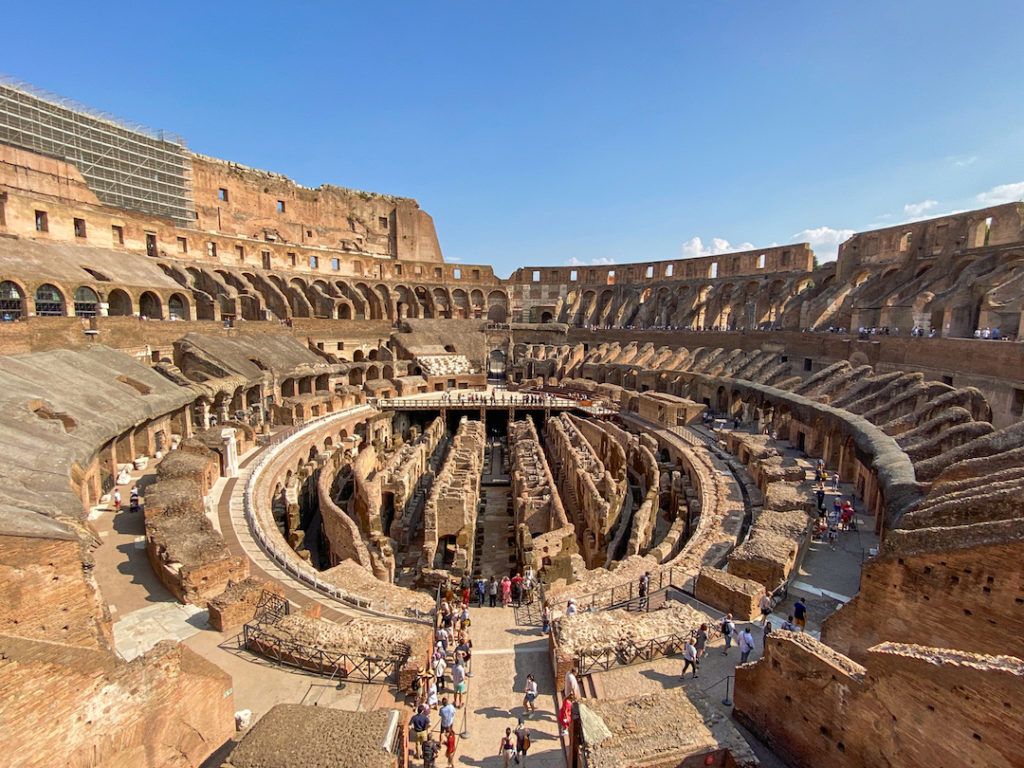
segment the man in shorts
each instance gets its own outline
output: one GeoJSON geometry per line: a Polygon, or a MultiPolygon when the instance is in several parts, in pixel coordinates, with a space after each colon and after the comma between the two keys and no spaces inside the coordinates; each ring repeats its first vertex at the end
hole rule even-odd
{"type": "Polygon", "coordinates": [[[455,707],[458,708],[464,706],[464,699],[467,688],[466,674],[462,659],[460,654],[456,654],[456,660],[451,672],[451,676],[454,690],[453,701],[455,707]]]}
{"type": "Polygon", "coordinates": [[[416,758],[421,758],[421,746],[426,743],[431,727],[429,715],[429,711],[426,707],[421,705],[418,710],[417,714],[411,718],[410,723],[413,730],[414,740],[414,753],[416,758]]]}
{"type": "Polygon", "coordinates": [[[806,613],[807,609],[802,599],[803,598],[798,598],[795,603],[793,608],[794,624],[802,631],[806,631],[806,613]]]}

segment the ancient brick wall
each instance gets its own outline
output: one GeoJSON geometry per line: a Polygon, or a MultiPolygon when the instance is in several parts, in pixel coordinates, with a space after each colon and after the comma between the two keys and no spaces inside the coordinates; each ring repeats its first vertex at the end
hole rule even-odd
{"type": "Polygon", "coordinates": [[[233,630],[252,620],[259,602],[265,591],[283,597],[285,588],[279,582],[248,578],[241,581],[229,584],[223,592],[212,599],[208,605],[209,623],[216,631],[223,632],[233,630]]]}
{"type": "MultiPolygon", "coordinates": [[[[892,550],[864,564],[859,592],[854,599],[826,621],[822,629],[822,639],[830,645],[858,659],[863,658],[871,646],[884,640],[911,642],[992,654],[1009,654],[1024,657],[1024,547],[1010,529],[1014,526],[998,525],[1007,531],[1003,541],[982,546],[969,546],[972,536],[971,526],[957,530],[954,542],[966,545],[911,554],[892,550]]],[[[900,532],[894,531],[888,539],[895,540],[900,532]]]]}
{"type": "Polygon", "coordinates": [[[0,636],[0,700],[4,701],[4,720],[17,726],[0,728],[0,747],[5,764],[17,768],[96,768],[183,768],[199,765],[234,734],[232,678],[185,646],[165,641],[137,660],[124,664],[110,653],[0,636]]]}
{"type": "Polygon", "coordinates": [[[82,544],[76,539],[42,538],[0,535],[0,582],[3,586],[3,597],[0,601],[0,633],[97,649],[111,648],[113,643],[110,617],[89,572],[84,569],[82,544]]]}
{"type": "Polygon", "coordinates": [[[725,613],[732,613],[736,621],[749,621],[759,616],[759,600],[764,591],[762,584],[713,568],[701,568],[695,586],[695,598],[725,613]]]}
{"type": "Polygon", "coordinates": [[[838,768],[880,765],[993,766],[1004,768],[1022,765],[1018,746],[1024,738],[1024,720],[1018,716],[1024,703],[1024,662],[1017,658],[989,656],[886,642],[870,650],[862,667],[804,634],[782,632],[770,636],[763,659],[736,668],[735,716],[798,768],[826,765],[838,768]]]}

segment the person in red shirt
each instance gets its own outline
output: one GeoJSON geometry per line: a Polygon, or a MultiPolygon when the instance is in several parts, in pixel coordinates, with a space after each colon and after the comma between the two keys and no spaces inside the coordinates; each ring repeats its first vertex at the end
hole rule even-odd
{"type": "Polygon", "coordinates": [[[571,698],[564,698],[559,713],[559,720],[561,727],[561,735],[566,738],[569,734],[569,728],[572,722],[572,709],[573,703],[571,698]]]}
{"type": "Polygon", "coordinates": [[[449,768],[453,768],[457,743],[454,728],[450,727],[447,732],[445,739],[446,756],[447,758],[449,768]]]}

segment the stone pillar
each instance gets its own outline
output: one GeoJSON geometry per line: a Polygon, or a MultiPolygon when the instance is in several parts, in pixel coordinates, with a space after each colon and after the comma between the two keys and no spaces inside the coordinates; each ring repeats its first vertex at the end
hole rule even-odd
{"type": "Polygon", "coordinates": [[[234,428],[226,428],[221,431],[221,436],[223,443],[223,452],[224,460],[223,472],[224,476],[230,478],[237,477],[238,473],[238,462],[237,447],[234,428]]]}

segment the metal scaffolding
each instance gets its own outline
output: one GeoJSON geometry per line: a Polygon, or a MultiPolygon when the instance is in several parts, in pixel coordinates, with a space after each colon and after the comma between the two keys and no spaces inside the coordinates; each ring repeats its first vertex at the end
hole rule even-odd
{"type": "Polygon", "coordinates": [[[0,78],[0,142],[71,162],[78,168],[90,188],[103,204],[171,218],[181,225],[194,227],[195,217],[191,178],[191,156],[182,140],[175,136],[120,122],[68,100],[46,94],[24,84],[0,78]]]}

